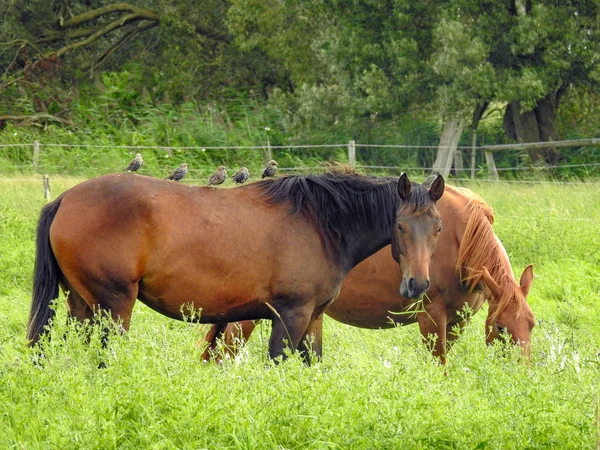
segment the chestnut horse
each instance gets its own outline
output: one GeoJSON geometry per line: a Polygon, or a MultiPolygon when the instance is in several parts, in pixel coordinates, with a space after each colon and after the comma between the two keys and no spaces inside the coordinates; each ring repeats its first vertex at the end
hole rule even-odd
{"type": "Polygon", "coordinates": [[[265,318],[273,322],[269,348],[271,359],[283,355],[286,344],[308,356],[304,337],[317,333],[324,310],[335,298],[347,273],[357,264],[391,242],[405,249],[399,260],[403,270],[407,295],[419,298],[429,287],[428,267],[442,223],[435,204],[444,192],[444,179],[440,176],[425,186],[410,182],[405,174],[398,180],[383,180],[333,173],[319,176],[293,176],[261,181],[235,189],[224,189],[188,186],[132,174],[107,175],[82,183],[67,191],[43,209],[38,225],[33,297],[28,327],[30,346],[36,342],[54,314],[49,304],[58,296],[58,285],[67,293],[69,314],[80,321],[93,318],[97,310],[105,312],[125,329],[129,329],[132,309],[137,299],[166,316],[181,320],[186,310],[201,311],[198,322],[213,323],[265,318]],[[407,231],[399,232],[397,223],[403,223],[407,231]]]}
{"type": "MultiPolygon", "coordinates": [[[[525,354],[529,356],[530,336],[534,323],[534,316],[526,300],[533,276],[532,266],[526,268],[518,284],[514,278],[506,251],[492,230],[493,216],[491,207],[469,190],[446,186],[444,195],[437,204],[443,223],[443,230],[439,237],[436,254],[432,259],[430,269],[431,285],[422,305],[416,306],[414,301],[397,292],[403,275],[390,255],[390,247],[385,247],[356,266],[346,277],[337,300],[328,307],[326,314],[342,323],[368,329],[391,328],[398,324],[418,323],[424,339],[429,342],[428,335],[435,334],[436,338],[432,351],[444,364],[447,347],[458,335],[451,330],[456,325],[464,327],[464,317],[460,313],[467,304],[475,313],[485,300],[489,301],[489,313],[486,322],[486,339],[490,344],[504,329],[515,343],[522,346],[525,354]]],[[[226,353],[234,355],[236,339],[248,339],[255,327],[254,321],[246,321],[238,324],[214,325],[205,337],[209,345],[202,356],[206,361],[214,352],[218,338],[223,338],[226,353]]]]}

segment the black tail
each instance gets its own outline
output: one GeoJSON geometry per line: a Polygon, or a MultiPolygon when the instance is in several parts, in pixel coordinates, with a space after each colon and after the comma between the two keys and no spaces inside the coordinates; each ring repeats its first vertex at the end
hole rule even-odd
{"type": "Polygon", "coordinates": [[[37,342],[45,327],[54,315],[54,310],[50,308],[51,301],[58,297],[58,285],[60,273],[60,269],[51,248],[49,236],[49,230],[62,201],[62,196],[43,208],[38,222],[36,244],[36,254],[34,274],[32,302],[27,329],[28,346],[32,346],[37,342]]]}

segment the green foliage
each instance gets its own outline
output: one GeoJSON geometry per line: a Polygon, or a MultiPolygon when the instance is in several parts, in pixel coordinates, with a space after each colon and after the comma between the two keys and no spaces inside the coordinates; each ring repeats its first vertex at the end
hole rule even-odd
{"type": "MultiPolygon", "coordinates": [[[[50,113],[55,119],[36,119],[32,123],[43,130],[18,127],[22,120],[0,120],[1,143],[40,141],[47,144],[83,145],[43,150],[42,170],[52,173],[93,175],[121,167],[134,153],[118,146],[152,145],[196,147],[180,154],[151,150],[145,169],[158,176],[173,167],[172,157],[188,159],[198,170],[211,171],[216,163],[251,165],[256,172],[264,161],[261,150],[200,150],[208,146],[235,146],[345,143],[351,139],[367,144],[424,146],[438,144],[442,120],[459,116],[471,119],[474,106],[490,100],[493,110],[480,124],[479,143],[505,143],[502,112],[509,101],[517,101],[523,111],[538,106],[540,99],[545,99],[543,136],[586,137],[598,135],[597,93],[598,83],[598,5],[592,2],[503,2],[463,0],[440,2],[386,1],[349,2],[236,0],[207,2],[146,0],[133,3],[159,15],[158,24],[113,48],[134,26],[122,28],[56,60],[47,57],[47,66],[25,71],[22,79],[1,90],[0,113],[28,116],[50,113]],[[89,143],[113,148],[88,149],[89,143]],[[558,120],[555,125],[554,108],[559,105],[558,120]]],[[[49,39],[60,27],[59,18],[81,14],[105,5],[102,1],[56,2],[0,0],[0,10],[5,11],[0,27],[0,85],[21,69],[66,42],[49,39]]],[[[358,149],[358,160],[367,166],[432,167],[434,150],[412,148],[403,153],[384,149],[358,149]]],[[[275,150],[279,163],[289,167],[318,166],[321,160],[345,160],[343,147],[326,150],[275,150]]],[[[26,172],[31,160],[28,147],[11,152],[0,150],[0,173],[26,172]]],[[[562,150],[558,162],[574,164],[597,162],[598,148],[562,150]]],[[[497,158],[501,169],[530,163],[524,153],[509,153],[497,158]]],[[[597,175],[596,168],[582,167],[549,175],[563,177],[597,175]]],[[[107,25],[115,14],[86,21],[72,31],[82,32],[93,26],[107,25]]],[[[459,144],[472,144],[466,132],[459,144]]],[[[477,165],[484,165],[483,155],[477,155],[477,165]]]]}
{"type": "Polygon", "coordinates": [[[437,72],[444,74],[450,84],[443,91],[450,89],[458,95],[465,96],[473,101],[480,99],[495,99],[499,101],[519,101],[526,110],[530,110],[547,95],[569,87],[591,84],[598,85],[595,76],[598,65],[595,55],[599,52],[596,22],[599,14],[598,5],[585,1],[579,1],[560,4],[551,1],[543,2],[476,2],[469,0],[456,0],[450,2],[445,10],[447,18],[439,22],[434,62],[437,72]]]}
{"type": "MultiPolygon", "coordinates": [[[[33,232],[39,211],[44,203],[38,180],[23,182],[21,178],[0,180],[0,234],[9,240],[0,253],[0,448],[138,449],[257,448],[562,448],[569,449],[594,448],[598,439],[596,424],[600,379],[598,347],[600,286],[597,277],[600,259],[594,239],[600,231],[600,195],[593,184],[557,185],[468,184],[496,209],[496,232],[503,241],[517,274],[529,263],[535,263],[535,278],[529,300],[539,322],[534,329],[531,366],[524,365],[517,350],[501,343],[490,348],[484,344],[484,311],[477,313],[449,354],[448,366],[440,367],[423,347],[417,326],[378,331],[348,327],[326,318],[324,329],[324,361],[306,368],[297,356],[276,367],[266,359],[269,325],[263,323],[237,360],[225,360],[223,365],[200,363],[197,343],[207,328],[169,319],[140,304],[135,307],[131,329],[124,337],[112,330],[108,347],[101,347],[101,327],[82,327],[66,320],[66,308],[62,297],[56,304],[57,314],[49,340],[44,342],[43,355],[25,348],[25,327],[29,306],[34,249],[33,232]]],[[[55,195],[78,182],[71,179],[54,180],[55,195]]]]}

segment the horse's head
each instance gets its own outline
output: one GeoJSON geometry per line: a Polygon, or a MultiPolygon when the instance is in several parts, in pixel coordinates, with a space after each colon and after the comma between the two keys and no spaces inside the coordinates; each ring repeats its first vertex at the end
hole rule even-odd
{"type": "Polygon", "coordinates": [[[526,300],[533,278],[533,268],[530,264],[525,269],[520,279],[519,286],[514,286],[508,294],[492,277],[487,268],[483,267],[483,280],[493,298],[490,304],[490,312],[486,320],[486,342],[490,344],[504,332],[510,335],[512,342],[522,347],[525,355],[529,358],[531,332],[535,324],[535,317],[526,300]]]}
{"type": "Polygon", "coordinates": [[[436,207],[436,203],[441,197],[444,191],[444,178],[438,174],[429,178],[422,184],[412,184],[404,173],[400,178],[398,184],[398,192],[402,202],[397,210],[395,227],[392,238],[392,255],[399,264],[403,275],[399,293],[406,298],[419,298],[427,291],[430,285],[429,274],[429,263],[435,251],[439,234],[442,228],[441,217],[436,207]]]}

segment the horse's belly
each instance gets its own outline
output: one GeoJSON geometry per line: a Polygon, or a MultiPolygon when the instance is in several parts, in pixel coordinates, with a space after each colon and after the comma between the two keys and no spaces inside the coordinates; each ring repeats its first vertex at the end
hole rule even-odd
{"type": "Polygon", "coordinates": [[[343,289],[340,297],[326,310],[326,314],[338,321],[346,324],[362,328],[372,329],[387,328],[392,328],[399,324],[407,324],[415,322],[415,315],[405,311],[411,303],[409,300],[402,297],[397,292],[380,292],[374,291],[352,292],[345,292],[343,289]]]}
{"type": "Polygon", "coordinates": [[[190,274],[186,276],[175,275],[167,276],[145,277],[140,283],[139,299],[150,307],[170,317],[181,319],[185,315],[189,317],[193,313],[200,316],[200,322],[217,322],[264,318],[268,317],[268,309],[264,304],[268,296],[268,286],[265,280],[255,280],[251,286],[232,276],[230,280],[223,276],[198,275],[194,276],[190,274]]]}

